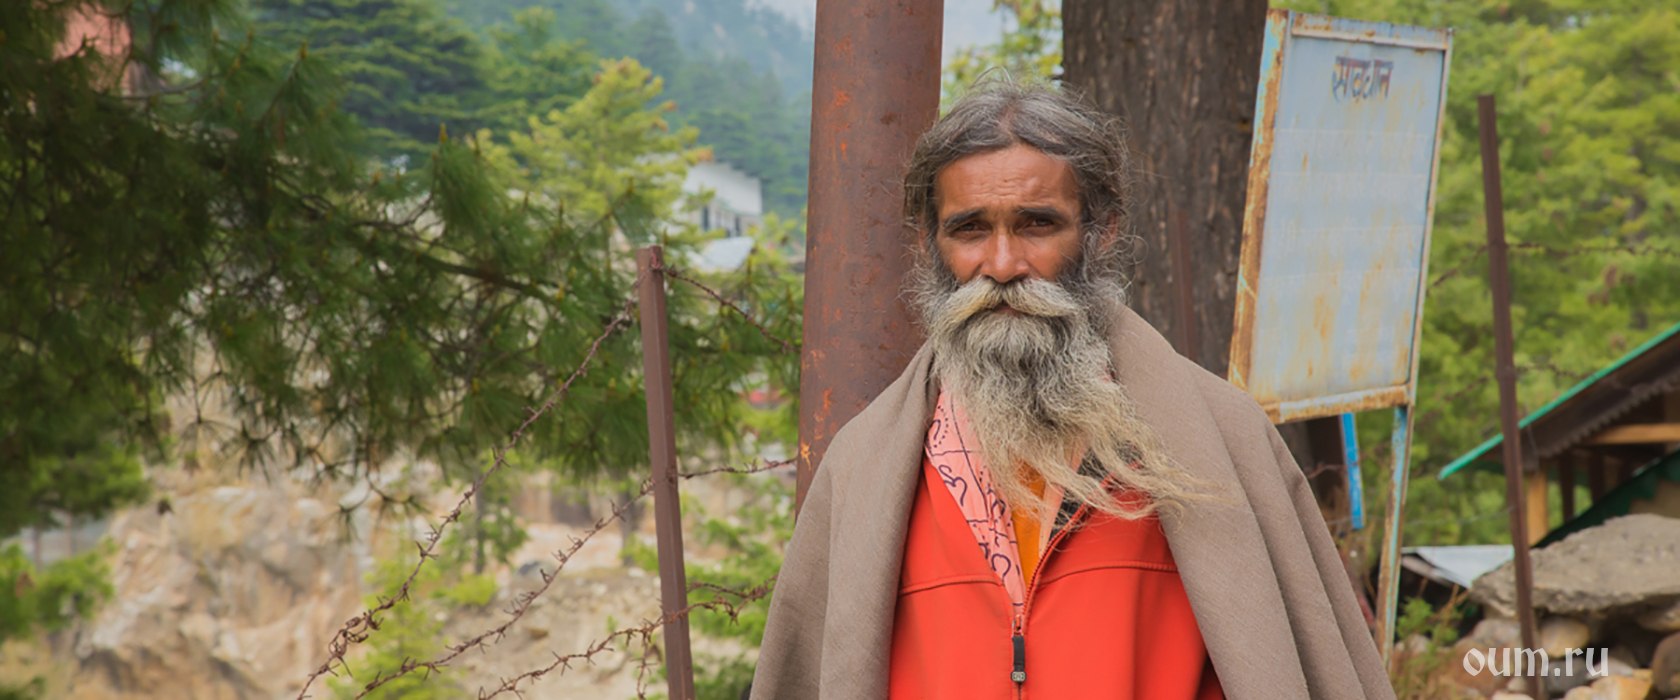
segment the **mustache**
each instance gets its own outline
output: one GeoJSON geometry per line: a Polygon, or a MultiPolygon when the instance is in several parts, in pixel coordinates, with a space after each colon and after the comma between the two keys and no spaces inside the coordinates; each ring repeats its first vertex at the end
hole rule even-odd
{"type": "Polygon", "coordinates": [[[954,331],[981,314],[1006,306],[1026,316],[1048,319],[1062,319],[1075,317],[1085,313],[1085,306],[1079,296],[1058,283],[1041,279],[1025,279],[1007,283],[999,283],[983,276],[978,276],[948,293],[936,307],[933,320],[936,331],[954,331]]]}

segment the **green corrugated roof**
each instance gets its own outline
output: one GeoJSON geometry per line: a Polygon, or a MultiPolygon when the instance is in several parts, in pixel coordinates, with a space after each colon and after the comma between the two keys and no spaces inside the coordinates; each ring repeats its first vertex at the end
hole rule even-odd
{"type": "MultiPolygon", "coordinates": [[[[1523,429],[1634,359],[1661,343],[1680,333],[1680,322],[1658,334],[1614,362],[1578,383],[1548,404],[1522,418],[1519,422],[1519,430],[1523,429]]],[[[1495,435],[1452,462],[1439,472],[1438,479],[1444,479],[1468,466],[1477,465],[1498,465],[1497,460],[1482,460],[1487,453],[1502,443],[1502,435],[1495,435]]]]}

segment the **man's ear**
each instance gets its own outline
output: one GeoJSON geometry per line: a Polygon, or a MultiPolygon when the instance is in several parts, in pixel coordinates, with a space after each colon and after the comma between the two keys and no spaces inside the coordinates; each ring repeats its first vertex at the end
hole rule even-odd
{"type": "Polygon", "coordinates": [[[1114,248],[1120,244],[1120,214],[1110,214],[1099,235],[1098,248],[1102,254],[1107,255],[1114,252],[1114,248]]]}
{"type": "Polygon", "coordinates": [[[933,256],[937,255],[937,251],[933,244],[933,237],[925,227],[917,225],[914,229],[915,244],[914,242],[914,253],[920,258],[926,260],[931,260],[933,256]]]}

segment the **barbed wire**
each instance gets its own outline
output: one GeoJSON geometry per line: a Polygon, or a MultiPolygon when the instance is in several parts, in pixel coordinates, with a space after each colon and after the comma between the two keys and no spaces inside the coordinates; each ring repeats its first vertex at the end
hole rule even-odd
{"type": "MultiPolygon", "coordinates": [[[[298,695],[299,700],[307,699],[310,686],[323,675],[338,675],[335,665],[350,673],[345,657],[351,647],[364,642],[381,627],[379,616],[401,603],[410,601],[413,584],[428,560],[434,559],[445,529],[457,522],[490,477],[506,465],[507,456],[536,421],[555,407],[578,379],[584,375],[605,341],[629,325],[637,302],[632,296],[591,343],[583,359],[565,381],[536,408],[527,408],[527,417],[494,452],[493,463],[477,477],[443,520],[427,533],[424,544],[416,543],[420,557],[395,592],[344,623],[328,644],[328,658],[307,677],[298,695]]],[[[538,598],[548,591],[564,567],[592,537],[623,517],[635,503],[652,492],[652,477],[643,480],[635,494],[614,506],[608,515],[599,519],[580,536],[572,536],[567,547],[554,553],[558,566],[552,571],[541,571],[541,586],[517,595],[505,611],[508,617],[499,624],[447,647],[442,654],[424,661],[405,658],[394,671],[380,673],[362,686],[358,699],[397,679],[422,670],[429,677],[471,649],[485,649],[501,641],[538,598]]],[[[637,627],[617,630],[578,653],[556,657],[553,663],[504,680],[498,688],[480,697],[493,697],[507,691],[519,694],[519,683],[540,678],[558,668],[563,672],[574,660],[588,660],[609,647],[614,639],[640,637],[648,647],[654,630],[697,609],[721,609],[734,619],[741,606],[766,596],[774,582],[773,577],[754,588],[740,591],[710,584],[700,584],[718,594],[711,600],[697,603],[637,627]],[[734,603],[722,596],[735,595],[734,603]]],[[[783,352],[798,352],[798,346],[771,333],[762,322],[712,288],[668,266],[659,265],[653,269],[699,289],[721,305],[736,312],[767,339],[781,346],[783,352]]],[[[682,480],[723,473],[749,474],[790,466],[795,460],[783,459],[745,467],[718,467],[678,474],[682,480]]],[[[644,653],[637,676],[638,696],[644,696],[643,680],[648,662],[644,653]]],[[[638,286],[642,279],[639,273],[633,286],[638,286]]]]}
{"type": "MultiPolygon", "coordinates": [[[[528,680],[533,682],[557,670],[562,674],[577,662],[593,663],[594,656],[613,650],[614,639],[641,640],[644,649],[642,668],[638,670],[637,689],[638,698],[646,698],[646,691],[643,680],[647,656],[645,650],[653,646],[652,636],[665,625],[699,610],[721,611],[734,620],[746,605],[768,596],[777,577],[773,576],[750,589],[734,589],[708,584],[707,587],[717,592],[712,599],[690,604],[679,610],[645,621],[641,625],[616,630],[590,644],[582,651],[564,655],[554,654],[551,662],[544,666],[526,671],[510,678],[504,678],[497,687],[487,692],[481,690],[478,697],[483,700],[509,692],[523,698],[519,685],[528,680]],[[733,601],[725,596],[735,596],[733,601]]],[[[690,586],[691,593],[697,587],[690,586]]]]}
{"type": "Polygon", "coordinates": [[[660,270],[667,276],[683,282],[695,287],[711,297],[719,304],[736,312],[747,322],[754,327],[767,339],[780,345],[785,353],[799,353],[799,345],[781,338],[773,334],[758,320],[735,303],[725,298],[717,291],[674,268],[664,264],[660,270]]]}
{"type": "Polygon", "coordinates": [[[366,641],[371,634],[379,628],[378,616],[401,602],[409,600],[413,584],[427,561],[435,557],[445,529],[459,520],[465,508],[478,494],[489,478],[506,465],[507,456],[536,421],[558,404],[576,380],[583,376],[606,340],[629,325],[636,302],[633,298],[624,302],[619,313],[608,322],[601,333],[591,342],[585,355],[567,379],[536,408],[527,408],[527,417],[510,434],[508,440],[494,449],[494,462],[476,478],[445,518],[428,532],[424,544],[416,543],[420,557],[394,594],[345,622],[328,643],[328,658],[308,676],[297,697],[301,700],[308,697],[308,689],[320,676],[331,673],[336,676],[334,664],[345,665],[344,657],[351,647],[366,641]]]}
{"type": "MultiPolygon", "coordinates": [[[[507,636],[507,631],[520,621],[538,599],[551,588],[562,570],[595,535],[619,520],[638,502],[654,492],[654,477],[643,478],[635,494],[613,506],[612,512],[599,519],[580,535],[573,535],[566,549],[554,552],[554,571],[541,571],[541,586],[517,595],[506,610],[507,618],[501,623],[447,647],[442,654],[424,661],[406,658],[392,671],[375,676],[356,693],[356,698],[362,698],[396,679],[422,670],[430,676],[471,650],[487,650],[507,636]]],[[[744,467],[714,467],[694,472],[682,472],[676,477],[685,478],[708,477],[717,473],[755,473],[787,467],[796,460],[774,460],[744,467]]],[[[557,665],[566,665],[566,661],[590,658],[609,648],[600,641],[611,641],[634,632],[639,628],[620,629],[591,645],[580,655],[556,656],[557,665]]],[[[557,667],[553,664],[502,681],[502,690],[481,697],[493,697],[502,692],[515,692],[520,678],[539,678],[557,667]]],[[[675,616],[664,616],[661,625],[698,606],[689,606],[675,616]]],[[[731,589],[704,584],[708,588],[724,593],[739,594],[731,589]]],[[[701,608],[716,609],[722,604],[714,603],[701,604],[701,608]]],[[[737,614],[733,609],[726,609],[732,619],[737,614]]],[[[749,603],[749,599],[740,599],[739,604],[749,603]]],[[[689,586],[690,592],[697,586],[689,586]]]]}
{"type": "MultiPolygon", "coordinates": [[[[444,529],[459,520],[466,506],[476,497],[489,475],[505,466],[506,456],[538,418],[553,409],[594,358],[604,340],[628,326],[636,303],[632,298],[591,344],[587,355],[565,382],[536,409],[527,409],[527,417],[504,444],[495,449],[495,462],[476,479],[452,510],[428,533],[425,545],[417,545],[421,556],[395,594],[346,622],[329,644],[329,658],[309,676],[298,697],[304,699],[311,684],[323,674],[337,675],[334,665],[349,668],[344,658],[350,647],[366,641],[379,627],[379,615],[410,599],[412,585],[427,560],[434,557],[444,529]]],[[[774,576],[750,588],[738,589],[699,581],[689,587],[689,592],[710,591],[713,597],[631,627],[617,629],[576,652],[554,655],[550,663],[504,679],[492,689],[480,689],[479,698],[491,698],[508,692],[523,697],[523,686],[554,672],[564,673],[579,662],[592,663],[599,654],[615,650],[615,644],[640,642],[643,649],[637,673],[637,697],[645,697],[645,678],[649,665],[649,650],[658,651],[652,637],[667,624],[699,610],[721,611],[733,620],[745,606],[766,597],[774,586],[774,576]]],[[[623,518],[635,503],[652,492],[652,478],[643,479],[636,493],[619,503],[581,535],[571,537],[568,546],[553,553],[558,565],[551,571],[540,571],[542,585],[516,596],[505,611],[508,617],[496,625],[448,646],[441,654],[426,660],[404,659],[394,671],[382,672],[363,685],[356,697],[361,699],[384,685],[416,672],[438,673],[469,650],[485,650],[500,642],[550,588],[564,568],[592,537],[623,518]]],[[[753,326],[762,336],[787,352],[798,352],[799,345],[775,335],[760,320],[710,286],[668,265],[658,271],[697,289],[753,326]]],[[[1680,256],[1680,252],[1648,244],[1587,246],[1564,249],[1540,244],[1512,243],[1512,250],[1536,252],[1557,258],[1594,252],[1654,253],[1680,256]]],[[[750,474],[790,466],[795,460],[778,460],[745,467],[720,467],[678,474],[685,480],[720,473],[750,474]]],[[[1451,523],[1467,524],[1507,514],[1509,507],[1471,516],[1410,520],[1409,525],[1424,526],[1451,523]]],[[[1431,288],[1463,272],[1486,252],[1485,244],[1473,251],[1471,260],[1432,279],[1431,288]]],[[[1448,401],[1480,389],[1489,380],[1484,377],[1448,396],[1448,401]]],[[[1309,479],[1344,467],[1322,463],[1307,473],[1309,479]]],[[[1545,369],[1559,375],[1570,374],[1546,363],[1524,369],[1545,369]]],[[[1351,523],[1349,516],[1330,519],[1332,528],[1351,523]]],[[[1435,417],[1437,410],[1420,417],[1420,421],[1435,417]]]]}

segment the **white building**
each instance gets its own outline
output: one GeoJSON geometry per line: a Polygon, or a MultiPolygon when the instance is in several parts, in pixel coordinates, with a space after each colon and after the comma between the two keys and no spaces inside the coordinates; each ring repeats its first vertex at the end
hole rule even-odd
{"type": "Polygon", "coordinates": [[[748,229],[761,223],[764,215],[761,181],[722,162],[710,161],[698,164],[690,169],[683,185],[684,192],[695,196],[709,191],[713,195],[706,205],[682,215],[685,220],[707,231],[720,230],[725,232],[725,238],[709,242],[701,251],[698,263],[702,268],[714,271],[738,269],[753,249],[753,240],[744,236],[748,229]]]}
{"type": "Polygon", "coordinates": [[[689,169],[683,185],[683,192],[696,195],[709,190],[715,194],[706,206],[688,214],[686,218],[704,230],[723,230],[731,237],[744,235],[748,228],[761,223],[764,212],[761,181],[738,170],[726,163],[711,161],[698,164],[689,169]]]}

